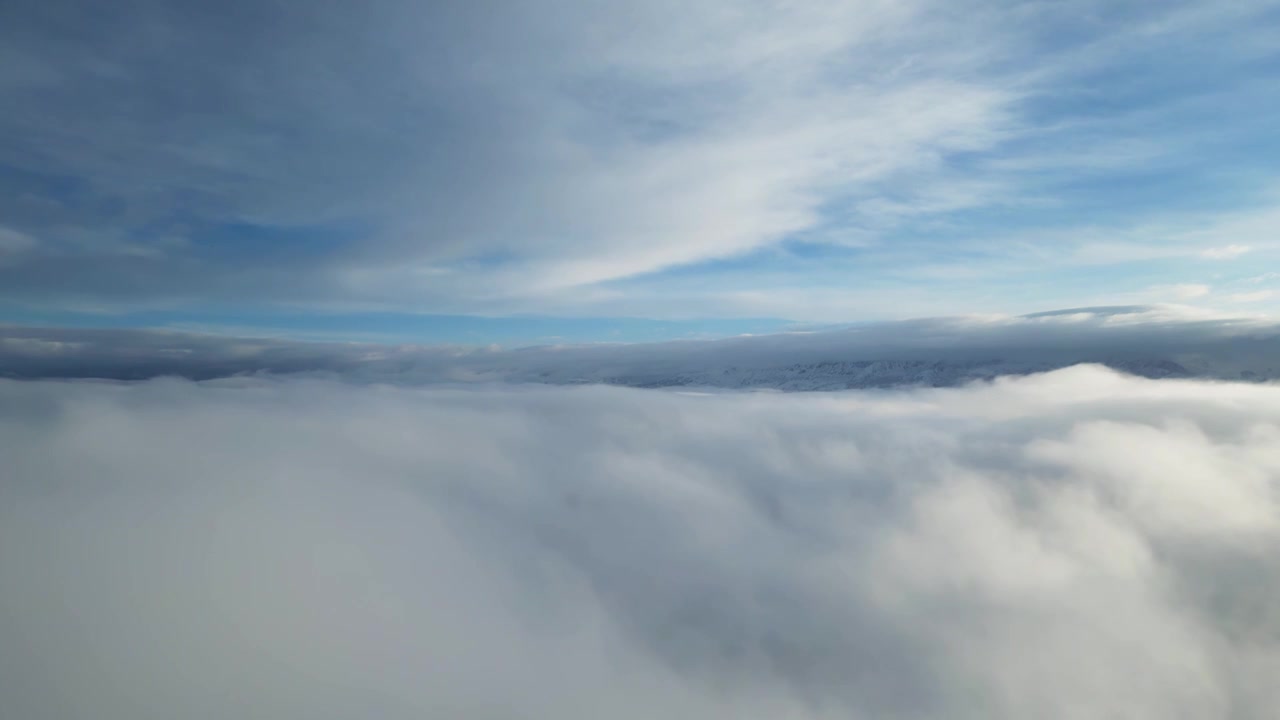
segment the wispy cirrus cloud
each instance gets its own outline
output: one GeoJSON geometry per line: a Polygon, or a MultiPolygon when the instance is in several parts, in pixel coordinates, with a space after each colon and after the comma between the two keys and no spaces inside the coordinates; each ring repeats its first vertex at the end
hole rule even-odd
{"type": "Polygon", "coordinates": [[[1178,284],[1170,286],[1158,286],[1151,289],[1154,293],[1171,295],[1178,300],[1189,300],[1206,296],[1213,292],[1210,286],[1202,284],[1178,284]]]}
{"type": "Polygon", "coordinates": [[[1271,290],[1261,290],[1250,292],[1229,294],[1228,299],[1233,302],[1244,303],[1262,302],[1271,299],[1276,293],[1271,290]]]}
{"type": "MultiPolygon", "coordinates": [[[[754,297],[775,297],[795,320],[827,320],[832,290],[872,288],[882,304],[931,315],[957,303],[976,312],[1115,301],[1149,286],[1199,280],[1117,275],[1110,298],[1073,284],[1071,266],[1194,262],[1202,252],[1228,260],[1246,246],[1262,257],[1272,247],[1261,227],[1225,227],[1234,218],[1264,218],[1275,204],[1256,191],[1277,181],[1261,159],[1271,93],[1266,92],[1270,2],[1215,4],[910,2],[622,4],[508,2],[485,10],[386,0],[353,7],[238,2],[216,12],[196,3],[118,2],[110,16],[71,0],[5,10],[0,157],[0,220],[38,244],[0,269],[6,303],[71,307],[304,307],[320,313],[348,310],[506,314],[518,312],[671,316],[670,304],[718,315],[760,314],[754,297]],[[922,278],[955,264],[1003,281],[977,293],[971,283],[922,290],[922,278]],[[707,290],[684,296],[677,286],[687,276],[707,290]],[[1053,296],[1030,307],[1023,298],[1038,289],[1053,296]]],[[[877,315],[871,299],[841,305],[844,319],[877,315]]]]}
{"type": "MultiPolygon", "coordinates": [[[[532,290],[595,282],[757,248],[814,225],[823,202],[908,172],[926,172],[949,153],[980,151],[1002,140],[1016,92],[975,76],[985,57],[947,39],[924,4],[877,3],[776,6],[771,3],[601,7],[571,1],[536,7],[510,2],[499,15],[388,1],[350,10],[314,8],[297,17],[280,3],[209,15],[193,5],[126,4],[86,40],[75,40],[73,5],[13,18],[11,52],[25,61],[12,72],[6,92],[26,102],[5,115],[6,133],[23,143],[6,148],[0,160],[49,178],[72,177],[92,200],[87,207],[63,199],[62,213],[105,225],[102,233],[128,236],[156,223],[197,239],[207,224],[310,225],[353,219],[368,224],[335,268],[396,277],[395,268],[467,267],[473,258],[506,258],[492,268],[508,291],[521,279],[532,290]],[[128,206],[125,216],[101,217],[98,197],[128,206]],[[902,64],[901,57],[932,45],[933,51],[902,64]],[[352,23],[366,27],[366,35],[349,36],[352,23]]],[[[195,252],[196,272],[235,271],[195,252]]],[[[359,276],[339,272],[334,281],[361,295],[359,276]]],[[[327,266],[312,248],[300,247],[300,260],[327,266]]]]}
{"type": "Polygon", "coordinates": [[[1231,244],[1221,247],[1210,248],[1202,251],[1201,256],[1208,259],[1222,260],[1223,259],[1232,259],[1248,253],[1252,248],[1246,245],[1231,244]]]}

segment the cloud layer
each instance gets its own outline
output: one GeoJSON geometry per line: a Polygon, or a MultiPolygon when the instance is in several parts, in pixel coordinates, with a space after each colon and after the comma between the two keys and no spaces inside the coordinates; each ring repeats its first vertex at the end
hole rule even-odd
{"type": "Polygon", "coordinates": [[[829,394],[686,394],[601,387],[426,389],[354,386],[314,380],[114,383],[0,381],[0,694],[14,716],[126,718],[623,718],[1270,718],[1280,699],[1274,680],[1280,668],[1280,387],[1141,379],[1083,365],[1054,373],[957,389],[829,394]]]}
{"type": "Polygon", "coordinates": [[[564,384],[599,383],[647,387],[684,386],[820,390],[917,384],[945,386],[1002,375],[1038,372],[1083,363],[1098,363],[1148,377],[1202,377],[1255,380],[1280,379],[1280,328],[1270,319],[1220,316],[1175,306],[1128,306],[1076,309],[1014,317],[996,316],[938,318],[706,341],[550,346],[519,349],[311,342],[139,330],[72,329],[0,327],[0,375],[23,378],[76,377],[139,379],[167,375],[204,379],[243,374],[324,374],[354,380],[403,384],[506,382],[564,384]]]}

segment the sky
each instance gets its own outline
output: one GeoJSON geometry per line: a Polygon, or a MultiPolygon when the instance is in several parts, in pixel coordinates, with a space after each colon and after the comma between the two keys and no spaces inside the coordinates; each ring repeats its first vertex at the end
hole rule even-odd
{"type": "Polygon", "coordinates": [[[1172,303],[1241,314],[1270,314],[1280,309],[1280,146],[1273,128],[1280,109],[1280,2],[1238,2],[742,1],[597,3],[580,0],[472,3],[123,0],[108,7],[80,0],[4,4],[0,14],[0,322],[48,327],[143,327],[334,340],[522,344],[710,337],[828,324],[976,313],[1016,314],[1083,306],[1172,303]]]}
{"type": "Polygon", "coordinates": [[[22,720],[640,719],[851,720],[1272,720],[1280,703],[1280,47],[1280,0],[644,0],[116,0],[19,0],[0,6],[0,699],[22,720]]]}

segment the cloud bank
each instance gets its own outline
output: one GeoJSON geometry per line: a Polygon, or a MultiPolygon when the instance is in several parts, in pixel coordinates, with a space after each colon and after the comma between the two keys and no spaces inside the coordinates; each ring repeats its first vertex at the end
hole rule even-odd
{"type": "Polygon", "coordinates": [[[1271,319],[1219,316],[1174,306],[1127,306],[1077,309],[1029,315],[938,318],[705,341],[534,347],[519,349],[310,342],[150,331],[0,327],[0,376],[27,378],[70,377],[137,379],[166,375],[205,379],[242,374],[329,374],[349,380],[407,384],[501,382],[564,384],[598,383],[644,387],[680,386],[822,390],[903,385],[949,386],[1003,375],[1039,372],[1085,363],[1098,363],[1148,377],[1202,377],[1255,380],[1280,379],[1280,327],[1271,319]]]}
{"type": "Polygon", "coordinates": [[[0,695],[15,718],[162,718],[770,718],[1271,718],[1280,699],[1280,387],[1267,385],[1145,380],[1083,365],[1053,373],[959,388],[819,394],[697,394],[602,387],[390,388],[305,380],[154,381],[139,383],[0,382],[0,695]]]}

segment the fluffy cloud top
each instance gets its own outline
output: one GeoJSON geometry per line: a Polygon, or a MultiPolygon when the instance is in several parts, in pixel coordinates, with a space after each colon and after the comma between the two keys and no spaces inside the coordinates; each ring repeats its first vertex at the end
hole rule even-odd
{"type": "Polygon", "coordinates": [[[426,389],[356,386],[310,380],[151,381],[143,384],[0,381],[0,695],[12,716],[26,718],[506,718],[1271,718],[1280,699],[1280,387],[1140,379],[1082,365],[1058,372],[955,389],[815,394],[691,394],[602,387],[426,389]]]}

